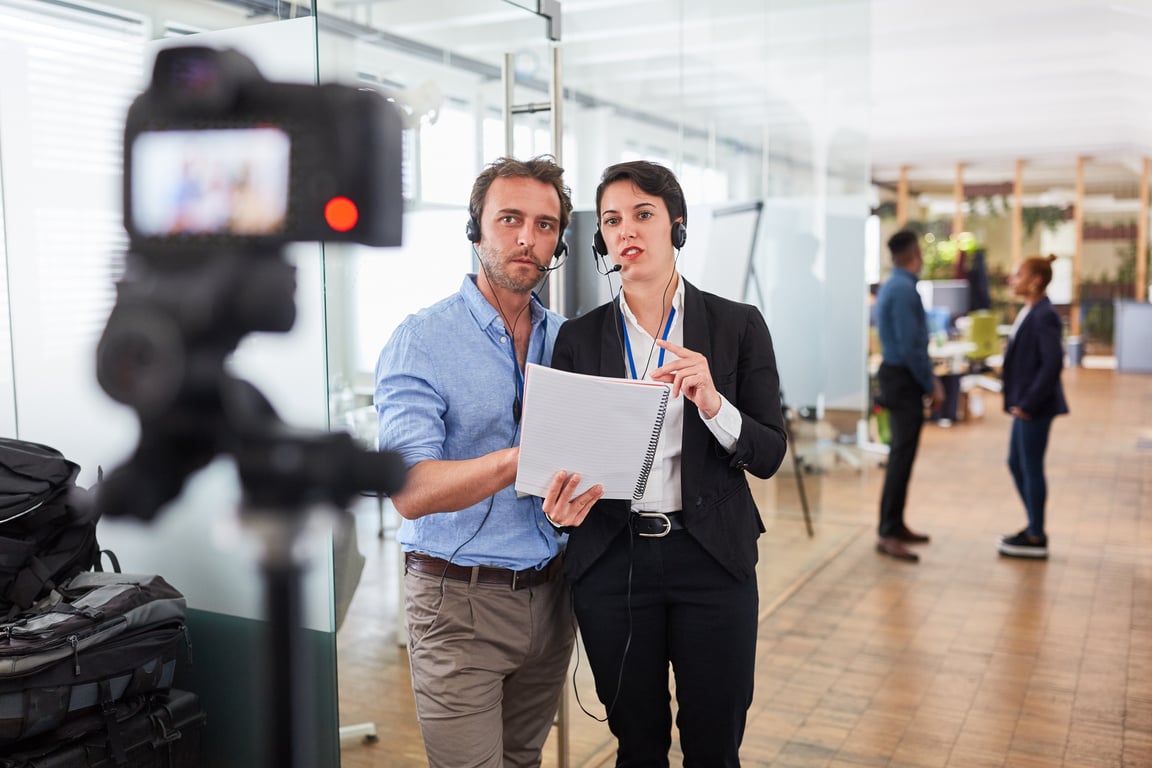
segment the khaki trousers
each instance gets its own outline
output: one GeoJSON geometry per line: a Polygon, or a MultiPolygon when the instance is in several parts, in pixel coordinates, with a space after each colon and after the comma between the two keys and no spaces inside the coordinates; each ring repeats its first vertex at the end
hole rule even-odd
{"type": "Polygon", "coordinates": [[[574,640],[574,624],[567,582],[559,576],[546,584],[514,591],[506,586],[475,584],[409,571],[405,576],[410,665],[416,707],[430,768],[533,768],[541,765],[541,752],[554,720],[574,640]]]}

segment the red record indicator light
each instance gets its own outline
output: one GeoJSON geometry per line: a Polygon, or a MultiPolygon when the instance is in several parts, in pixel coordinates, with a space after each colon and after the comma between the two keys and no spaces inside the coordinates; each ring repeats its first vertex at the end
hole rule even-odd
{"type": "Polygon", "coordinates": [[[348,232],[356,226],[359,216],[359,212],[355,203],[346,197],[338,196],[329,200],[324,209],[325,220],[332,229],[339,232],[348,232]]]}

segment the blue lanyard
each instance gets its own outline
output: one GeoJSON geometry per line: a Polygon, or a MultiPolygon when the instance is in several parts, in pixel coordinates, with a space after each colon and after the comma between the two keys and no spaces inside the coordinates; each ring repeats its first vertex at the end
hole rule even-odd
{"type": "MultiPolygon", "coordinates": [[[[525,382],[523,372],[520,368],[515,349],[515,340],[513,334],[509,332],[505,328],[505,333],[509,337],[516,380],[516,403],[523,403],[525,382]]],[[[543,338],[542,345],[546,345],[547,333],[547,315],[545,314],[541,325],[543,333],[543,338]]],[[[533,333],[529,337],[529,350],[526,351],[526,363],[529,355],[533,333]]]]}
{"type": "MultiPolygon", "coordinates": [[[[627,357],[629,367],[632,379],[638,379],[636,368],[634,363],[628,331],[625,322],[623,308],[621,308],[620,315],[620,319],[627,357]]],[[[670,331],[676,311],[675,307],[671,307],[669,313],[661,338],[662,341],[666,341],[669,335],[670,331]]],[[[658,360],[658,367],[663,365],[666,350],[661,348],[658,360]]],[[[644,372],[647,373],[647,367],[644,372]]]]}

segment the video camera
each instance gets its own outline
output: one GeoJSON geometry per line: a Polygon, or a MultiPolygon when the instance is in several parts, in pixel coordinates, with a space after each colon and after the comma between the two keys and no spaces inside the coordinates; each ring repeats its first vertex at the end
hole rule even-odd
{"type": "Polygon", "coordinates": [[[103,514],[153,518],[163,504],[180,494],[186,478],[221,452],[235,457],[248,498],[270,506],[326,501],[342,506],[358,491],[395,492],[403,482],[404,468],[396,455],[361,451],[346,433],[323,433],[306,437],[287,429],[260,391],[226,371],[226,360],[244,335],[254,331],[287,332],[295,322],[295,269],[284,257],[283,246],[296,241],[354,242],[378,247],[401,244],[403,123],[398,109],[373,90],[338,84],[307,85],[266,81],[252,61],[236,50],[191,46],[162,49],[157,55],[149,87],[132,102],[124,128],[123,220],[131,242],[116,300],[97,350],[97,379],[108,395],[136,410],[141,422],[140,442],[133,457],[104,481],[96,500],[103,514]],[[297,456],[297,464],[277,469],[267,456],[297,456]]]}
{"type": "Polygon", "coordinates": [[[188,47],[163,49],[157,55],[150,87],[131,104],[126,123],[124,146],[124,222],[135,251],[156,257],[211,248],[267,246],[296,241],[346,241],[375,246],[400,246],[402,225],[402,117],[397,110],[375,91],[335,84],[314,86],[266,81],[249,58],[233,50],[188,47]]]}

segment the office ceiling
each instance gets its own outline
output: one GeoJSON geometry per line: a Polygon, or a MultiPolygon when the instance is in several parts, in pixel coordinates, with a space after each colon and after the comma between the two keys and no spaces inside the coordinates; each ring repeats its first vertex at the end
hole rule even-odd
{"type": "Polygon", "coordinates": [[[1139,157],[1152,151],[1152,60],[1145,54],[1152,31],[1152,4],[1144,0],[975,0],[927,4],[909,0],[874,0],[872,10],[872,120],[870,138],[874,179],[895,181],[900,164],[908,164],[912,186],[924,190],[950,190],[957,162],[967,163],[964,173],[966,183],[994,183],[1012,180],[1015,158],[1025,159],[1024,184],[1030,193],[1072,187],[1076,155],[1086,156],[1086,189],[1089,194],[1134,197],[1139,177],[1139,157]]]}
{"type": "MultiPolygon", "coordinates": [[[[1012,181],[1016,158],[1025,159],[1025,187],[1032,194],[1072,187],[1076,156],[1086,155],[1088,193],[1133,196],[1138,179],[1140,155],[1152,153],[1152,58],[1144,53],[1152,32],[1152,2],[1145,0],[816,0],[561,0],[564,82],[572,90],[755,145],[836,109],[838,122],[861,125],[868,138],[874,180],[893,185],[903,164],[915,191],[950,194],[957,163],[965,163],[965,183],[995,184],[1012,181]]],[[[548,28],[544,21],[497,0],[319,0],[336,14],[499,66],[510,41],[541,45],[548,28]]]]}

